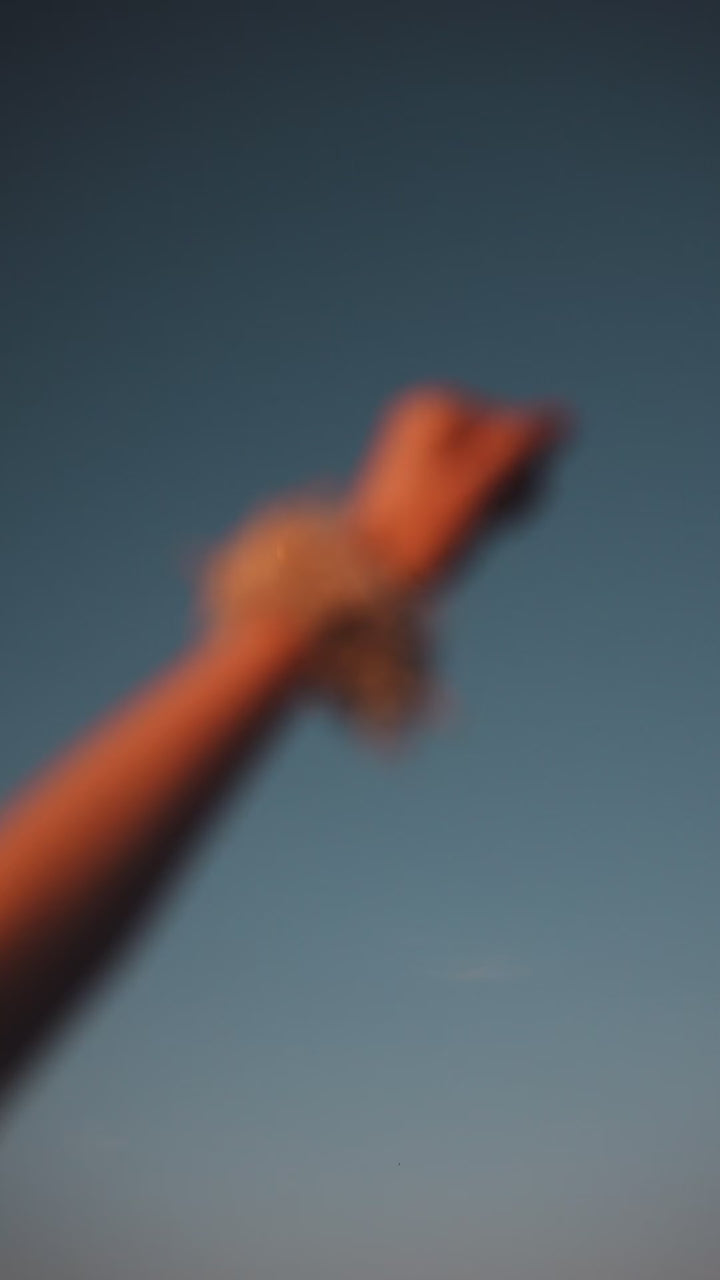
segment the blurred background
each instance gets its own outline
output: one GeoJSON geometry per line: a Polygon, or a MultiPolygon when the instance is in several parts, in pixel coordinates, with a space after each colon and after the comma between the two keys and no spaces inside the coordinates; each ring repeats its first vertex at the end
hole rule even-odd
{"type": "Polygon", "coordinates": [[[5,2],[0,43],[3,134],[0,784],[4,795],[92,720],[173,656],[192,636],[193,564],[250,507],[306,481],[349,476],[382,402],[407,384],[440,378],[511,399],[558,396],[577,406],[582,430],[537,518],[508,529],[442,600],[443,671],[461,701],[458,722],[416,739],[393,765],[374,755],[318,708],[301,715],[206,833],[192,869],[146,936],[32,1074],[5,1117],[0,1150],[0,1269],[7,1280],[641,1280],[713,1280],[720,1272],[718,655],[720,227],[720,19],[710,3],[489,3],[39,4],[5,2]]]}

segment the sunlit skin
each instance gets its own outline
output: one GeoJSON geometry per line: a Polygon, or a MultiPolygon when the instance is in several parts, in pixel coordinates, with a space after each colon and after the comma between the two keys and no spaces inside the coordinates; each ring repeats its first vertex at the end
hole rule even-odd
{"type": "Polygon", "coordinates": [[[500,498],[544,460],[550,451],[564,440],[569,430],[569,413],[559,406],[511,407],[461,395],[440,387],[408,392],[389,407],[350,496],[349,506],[352,516],[368,538],[374,540],[388,567],[401,579],[424,586],[433,584],[491,519],[500,498]]]}
{"type": "MultiPolygon", "coordinates": [[[[7,1086],[58,1019],[91,982],[179,864],[200,821],[296,698],[303,665],[317,638],[310,627],[281,610],[248,618],[238,630],[204,639],[72,747],[7,805],[0,817],[0,1083],[7,1086]]],[[[415,390],[389,408],[343,505],[348,523],[399,584],[430,588],[496,513],[498,501],[561,441],[566,431],[565,414],[553,409],[516,409],[486,404],[444,389],[415,390]]]]}

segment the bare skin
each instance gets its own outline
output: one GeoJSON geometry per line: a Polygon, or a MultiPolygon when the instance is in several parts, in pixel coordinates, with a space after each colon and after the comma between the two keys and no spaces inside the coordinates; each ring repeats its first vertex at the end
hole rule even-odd
{"type": "MultiPolygon", "coordinates": [[[[9,803],[0,817],[0,1089],[9,1086],[44,1039],[100,972],[180,865],[193,832],[296,699],[304,663],[318,637],[290,615],[255,616],[238,631],[201,642],[81,740],[9,803]]],[[[346,499],[346,519],[400,584],[430,587],[493,514],[509,487],[542,461],[564,434],[563,414],[552,410],[516,410],[483,405],[451,392],[432,390],[415,392],[391,408],[346,499]]]]}
{"type": "Polygon", "coordinates": [[[434,584],[496,514],[498,505],[516,485],[524,482],[569,433],[569,414],[557,405],[526,408],[497,405],[435,387],[409,392],[389,408],[352,492],[349,505],[352,517],[400,579],[424,586],[434,584]]]}

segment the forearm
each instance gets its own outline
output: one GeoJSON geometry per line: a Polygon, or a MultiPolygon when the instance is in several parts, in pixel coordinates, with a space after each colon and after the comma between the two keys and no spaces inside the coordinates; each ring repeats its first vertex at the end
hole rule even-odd
{"type": "Polygon", "coordinates": [[[37,1036],[91,976],[176,865],[187,838],[238,763],[288,705],[303,661],[306,640],[289,619],[254,618],[234,636],[204,642],[89,734],[54,767],[26,788],[0,821],[0,1076],[12,1071],[37,1036]]]}

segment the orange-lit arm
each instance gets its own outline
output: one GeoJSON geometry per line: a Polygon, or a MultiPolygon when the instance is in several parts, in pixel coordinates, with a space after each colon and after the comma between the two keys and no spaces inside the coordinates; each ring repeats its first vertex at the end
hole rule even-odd
{"type": "Polygon", "coordinates": [[[228,778],[280,715],[296,682],[308,638],[288,620],[268,616],[251,620],[237,635],[200,644],[82,740],[50,770],[24,790],[0,819],[0,1079],[12,1072],[36,1038],[92,974],[166,878],[188,835],[210,807],[228,778]]]}
{"type": "MultiPolygon", "coordinates": [[[[260,609],[192,650],[66,754],[0,814],[0,1085],[14,1075],[36,1043],[94,976],[173,870],[188,838],[229,779],[289,705],[318,633],[291,611],[260,609]]],[[[343,507],[346,526],[401,590],[433,583],[491,516],[513,485],[532,471],[563,434],[562,416],[553,411],[507,410],[440,389],[415,393],[391,409],[343,507]]]]}

